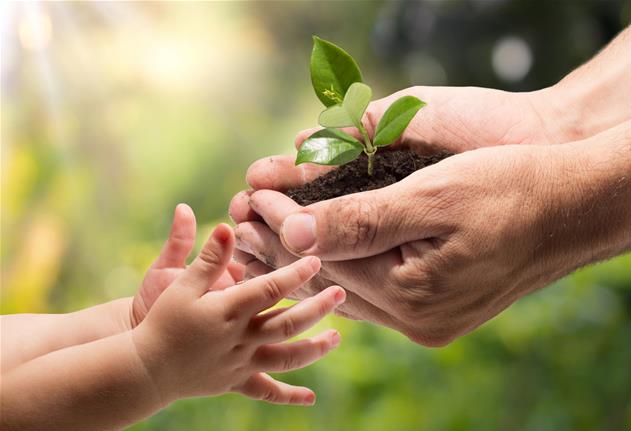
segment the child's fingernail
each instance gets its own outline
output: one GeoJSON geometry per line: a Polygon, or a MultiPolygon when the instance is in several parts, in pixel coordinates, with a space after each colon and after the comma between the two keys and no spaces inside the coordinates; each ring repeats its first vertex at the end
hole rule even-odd
{"type": "Polygon", "coordinates": [[[339,333],[336,331],[335,330],[331,336],[331,348],[335,348],[339,345],[341,341],[341,337],[339,333]]]}
{"type": "Polygon", "coordinates": [[[213,235],[216,240],[222,244],[223,244],[227,243],[230,239],[232,233],[232,229],[226,225],[225,224],[221,224],[217,226],[213,232],[213,235]]]}
{"type": "Polygon", "coordinates": [[[315,404],[315,400],[316,398],[315,393],[311,393],[305,397],[304,402],[305,405],[313,405],[315,404]]]}
{"type": "Polygon", "coordinates": [[[336,293],[334,297],[336,305],[340,305],[341,304],[345,301],[346,298],[346,294],[344,290],[343,289],[339,289],[336,293]]]}

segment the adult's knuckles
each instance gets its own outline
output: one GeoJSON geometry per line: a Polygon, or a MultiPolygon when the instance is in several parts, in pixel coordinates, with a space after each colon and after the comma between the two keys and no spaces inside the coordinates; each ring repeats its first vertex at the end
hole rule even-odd
{"type": "Polygon", "coordinates": [[[330,221],[326,224],[325,241],[324,248],[319,243],[319,247],[333,250],[342,247],[351,251],[355,251],[359,249],[370,249],[374,247],[382,218],[383,205],[372,199],[360,198],[346,198],[332,201],[326,213],[330,221]]]}
{"type": "Polygon", "coordinates": [[[393,274],[393,306],[395,306],[400,314],[401,319],[407,322],[414,323],[430,314],[434,312],[437,307],[443,305],[450,292],[448,288],[444,285],[444,281],[436,274],[440,273],[435,269],[431,269],[422,261],[411,263],[406,263],[404,269],[393,274]]]}

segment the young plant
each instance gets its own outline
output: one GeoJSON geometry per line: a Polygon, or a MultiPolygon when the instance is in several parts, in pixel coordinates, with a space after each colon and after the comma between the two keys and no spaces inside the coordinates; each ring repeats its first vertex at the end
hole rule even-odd
{"type": "Polygon", "coordinates": [[[355,60],[341,48],[332,43],[314,36],[314,41],[310,64],[311,79],[316,95],[326,108],[319,116],[318,123],[325,128],[314,133],[301,144],[296,159],[295,165],[307,162],[325,165],[341,165],[356,159],[363,151],[368,157],[368,174],[372,176],[374,156],[378,148],[390,145],[401,135],[419,109],[427,104],[414,96],[404,96],[394,102],[386,111],[376,127],[373,140],[371,140],[362,122],[363,115],[372,97],[372,89],[362,82],[362,74],[355,60]],[[347,127],[355,127],[362,139],[360,140],[340,129],[347,127]]]}

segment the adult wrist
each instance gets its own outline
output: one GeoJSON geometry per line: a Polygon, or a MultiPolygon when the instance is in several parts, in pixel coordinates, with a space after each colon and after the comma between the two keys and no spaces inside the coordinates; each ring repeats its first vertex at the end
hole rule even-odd
{"type": "Polygon", "coordinates": [[[531,92],[525,94],[534,110],[541,120],[542,126],[550,144],[561,144],[580,140],[584,139],[590,135],[590,130],[582,120],[583,114],[575,105],[580,104],[576,99],[577,95],[568,94],[567,90],[558,84],[531,92]]]}

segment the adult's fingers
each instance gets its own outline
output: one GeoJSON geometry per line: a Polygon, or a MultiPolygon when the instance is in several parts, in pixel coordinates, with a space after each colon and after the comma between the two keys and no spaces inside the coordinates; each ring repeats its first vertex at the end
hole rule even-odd
{"type": "Polygon", "coordinates": [[[183,274],[182,277],[186,285],[190,286],[197,295],[201,296],[207,292],[208,288],[214,284],[222,275],[226,270],[230,262],[235,245],[235,240],[233,231],[227,224],[220,224],[214,230],[205,244],[197,257],[183,274]]]}
{"type": "MultiPolygon", "coordinates": [[[[441,237],[451,232],[454,228],[451,207],[459,205],[459,200],[451,193],[445,192],[445,179],[439,177],[440,166],[436,165],[414,174],[397,183],[381,189],[352,194],[312,204],[285,215],[279,234],[283,244],[290,252],[299,256],[311,255],[319,257],[326,261],[355,259],[378,254],[408,242],[428,238],[441,237]]],[[[258,213],[266,220],[272,218],[282,218],[280,213],[285,207],[279,205],[278,209],[270,208],[258,213]]],[[[250,201],[257,201],[259,193],[274,193],[270,191],[260,191],[253,194],[250,201]]]]}
{"type": "MultiPolygon", "coordinates": [[[[386,305],[391,303],[389,293],[384,290],[388,283],[386,281],[391,270],[400,261],[397,249],[376,256],[348,261],[332,262],[322,262],[321,273],[287,297],[294,299],[302,299],[314,295],[332,285],[339,284],[347,290],[346,302],[336,309],[361,319],[391,327],[397,327],[399,323],[398,319],[382,309],[382,303],[386,305]]],[[[235,228],[238,236],[237,247],[247,249],[250,253],[237,252],[237,256],[241,256],[252,276],[262,275],[270,271],[270,267],[262,263],[258,258],[278,267],[286,266],[298,259],[282,246],[278,237],[268,226],[258,222],[245,222],[235,228]]]]}
{"type": "MultiPolygon", "coordinates": [[[[251,279],[271,272],[275,269],[289,265],[299,259],[287,251],[282,245],[277,235],[264,223],[256,222],[245,222],[234,228],[237,239],[237,250],[235,250],[235,258],[245,264],[247,276],[251,279]]],[[[307,283],[288,295],[288,299],[303,299],[313,295],[334,284],[333,282],[327,282],[317,275],[307,283]]]]}
{"type": "Polygon", "coordinates": [[[250,207],[249,203],[250,197],[253,192],[252,190],[247,190],[237,193],[231,200],[228,211],[229,215],[235,224],[247,221],[260,221],[261,217],[250,207]]]}
{"type": "Polygon", "coordinates": [[[298,260],[298,257],[288,252],[281,243],[279,238],[268,225],[260,222],[245,222],[238,225],[234,228],[236,239],[236,248],[242,252],[250,254],[260,261],[271,267],[276,268],[286,266],[298,260]]]}
{"type": "Polygon", "coordinates": [[[340,342],[340,336],[338,332],[334,330],[328,330],[311,338],[291,343],[269,344],[259,347],[253,357],[253,365],[255,369],[271,372],[284,372],[303,368],[323,357],[331,350],[338,346],[340,342]]]}
{"type": "Polygon", "coordinates": [[[315,402],[315,393],[311,390],[305,387],[293,386],[276,380],[264,373],[257,373],[252,376],[240,387],[235,389],[235,391],[254,399],[261,400],[271,403],[278,404],[307,405],[313,405],[315,402]]]}
{"type": "Polygon", "coordinates": [[[298,187],[313,180],[335,168],[332,167],[310,164],[295,165],[295,156],[273,156],[261,159],[253,163],[248,169],[246,176],[246,181],[254,190],[265,189],[269,189],[283,191],[294,187],[298,187]]]}
{"type": "Polygon", "coordinates": [[[252,322],[255,335],[255,338],[263,343],[275,343],[287,340],[305,331],[317,323],[338,306],[344,302],[346,296],[344,290],[338,286],[332,286],[312,297],[306,299],[293,306],[279,314],[268,317],[264,314],[256,317],[252,322]]]}
{"type": "Polygon", "coordinates": [[[300,211],[303,207],[299,205],[289,197],[279,192],[271,190],[261,190],[255,192],[250,196],[249,205],[277,235],[280,233],[282,224],[289,215],[300,211]]]}
{"type": "Polygon", "coordinates": [[[191,208],[185,204],[178,204],[175,209],[171,230],[169,236],[158,257],[151,266],[156,269],[171,268],[186,268],[186,260],[194,246],[196,231],[196,223],[195,216],[191,208]]]}
{"type": "Polygon", "coordinates": [[[235,260],[244,266],[244,280],[249,280],[256,277],[269,273],[276,269],[267,265],[260,261],[253,255],[240,250],[236,249],[233,256],[235,260]]]}
{"type": "Polygon", "coordinates": [[[281,193],[270,190],[263,190],[253,193],[250,199],[250,204],[272,229],[278,232],[282,243],[288,251],[296,255],[316,255],[326,261],[355,259],[375,255],[394,248],[399,245],[413,240],[436,236],[442,220],[432,216],[437,204],[430,198],[422,198],[405,187],[396,184],[386,188],[348,195],[302,207],[281,193]]]}
{"type": "Polygon", "coordinates": [[[320,270],[320,262],[318,258],[312,257],[306,257],[290,265],[226,290],[227,295],[226,300],[228,309],[241,313],[256,314],[274,305],[312,278],[320,270]]]}

